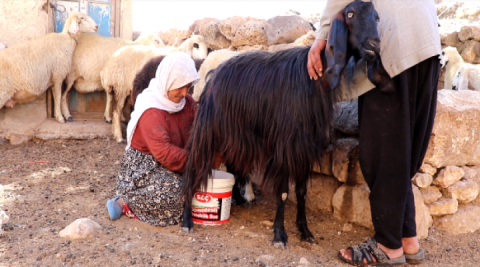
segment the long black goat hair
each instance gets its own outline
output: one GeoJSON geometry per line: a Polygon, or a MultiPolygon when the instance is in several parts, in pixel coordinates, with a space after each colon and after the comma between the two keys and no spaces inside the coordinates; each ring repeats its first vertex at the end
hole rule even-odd
{"type": "Polygon", "coordinates": [[[186,178],[194,180],[192,184],[185,183],[185,195],[192,196],[193,190],[207,185],[215,152],[222,154],[229,166],[245,177],[254,167],[265,171],[269,167],[264,177],[262,187],[273,188],[273,192],[277,192],[282,184],[287,183],[289,178],[300,179],[308,179],[308,173],[315,162],[320,162],[329,140],[329,134],[332,126],[333,100],[332,90],[309,78],[306,66],[309,47],[285,50],[277,53],[258,51],[246,53],[222,64],[211,76],[199,101],[199,108],[194,125],[192,135],[187,147],[190,152],[185,174],[186,178]]]}
{"type": "Polygon", "coordinates": [[[308,229],[305,212],[305,200],[309,175],[314,164],[320,162],[329,142],[329,134],[332,128],[334,97],[334,91],[338,86],[347,62],[352,56],[354,63],[362,59],[370,65],[368,73],[376,83],[382,82],[385,74],[380,58],[380,41],[377,29],[378,15],[372,3],[356,0],[348,5],[336,15],[332,22],[326,48],[321,55],[323,64],[326,68],[323,78],[317,81],[311,79],[307,71],[307,58],[310,48],[306,47],[289,49],[272,53],[261,51],[244,53],[225,61],[212,73],[199,100],[199,106],[192,132],[186,148],[189,154],[184,173],[184,186],[182,191],[185,201],[183,228],[188,231],[193,228],[191,201],[194,191],[206,186],[216,158],[220,155],[224,159],[229,171],[241,177],[246,177],[253,169],[264,173],[261,187],[271,189],[276,196],[277,206],[273,229],[275,246],[285,247],[288,239],[284,226],[284,210],[290,182],[294,183],[297,200],[297,214],[296,223],[301,235],[301,240],[313,242],[314,237],[308,229]]]}

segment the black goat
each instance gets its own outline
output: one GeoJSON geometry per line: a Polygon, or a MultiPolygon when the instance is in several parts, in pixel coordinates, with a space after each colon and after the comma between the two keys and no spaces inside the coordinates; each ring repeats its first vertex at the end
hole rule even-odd
{"type": "Polygon", "coordinates": [[[362,58],[369,63],[375,63],[379,55],[379,36],[377,30],[378,15],[371,3],[362,2],[357,0],[340,11],[332,23],[327,47],[321,56],[326,69],[324,77],[317,81],[310,79],[306,67],[309,48],[294,48],[273,53],[258,51],[241,54],[221,64],[212,74],[199,101],[199,107],[190,139],[187,145],[189,151],[189,158],[185,169],[183,194],[185,198],[183,229],[187,232],[193,228],[191,209],[191,201],[194,191],[207,185],[208,178],[211,174],[215,155],[222,154],[227,165],[235,172],[245,177],[254,167],[265,172],[261,187],[271,188],[276,195],[277,207],[274,225],[274,246],[285,247],[288,238],[284,228],[284,210],[289,181],[295,183],[298,206],[296,223],[301,235],[301,240],[312,242],[314,238],[307,226],[305,211],[305,199],[308,177],[314,163],[320,162],[329,141],[329,134],[332,127],[333,103],[333,89],[337,86],[348,59],[352,56],[356,59],[362,58]]]}

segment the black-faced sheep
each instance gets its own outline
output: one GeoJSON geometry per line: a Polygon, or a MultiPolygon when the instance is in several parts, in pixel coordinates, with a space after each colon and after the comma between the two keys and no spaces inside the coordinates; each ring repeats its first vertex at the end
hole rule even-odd
{"type": "Polygon", "coordinates": [[[72,57],[79,38],[83,32],[95,32],[99,28],[92,18],[82,13],[76,12],[70,15],[65,22],[63,31],[60,33],[50,33],[35,39],[15,44],[8,47],[0,52],[0,109],[4,106],[13,107],[16,103],[20,103],[32,100],[46,91],[49,87],[53,85],[54,109],[55,117],[58,122],[65,123],[64,119],[62,115],[60,105],[62,85],[63,81],[71,69],[72,57]]]}
{"type": "Polygon", "coordinates": [[[284,226],[284,209],[288,193],[289,182],[294,183],[298,202],[296,223],[303,240],[312,242],[314,238],[307,226],[305,211],[305,199],[309,174],[316,162],[320,162],[329,142],[329,134],[332,127],[334,96],[333,90],[339,83],[343,69],[352,54],[358,61],[360,57],[370,63],[375,62],[379,56],[379,38],[376,25],[378,16],[371,2],[354,1],[339,12],[332,23],[327,48],[322,54],[322,60],[327,68],[323,78],[317,81],[310,79],[307,69],[307,56],[310,48],[294,48],[273,53],[261,51],[243,53],[224,62],[211,75],[200,98],[198,111],[187,147],[189,158],[185,168],[183,193],[185,200],[183,227],[186,232],[193,228],[191,202],[194,192],[202,187],[206,188],[213,167],[215,155],[222,154],[228,167],[245,177],[254,169],[264,172],[262,187],[273,189],[277,200],[277,210],[273,227],[274,233],[273,244],[278,247],[285,247],[288,238],[284,226]],[[356,16],[346,16],[355,10],[356,16]]]}
{"type": "MultiPolygon", "coordinates": [[[[67,121],[72,121],[68,106],[68,96],[72,86],[80,93],[86,93],[103,90],[100,77],[100,73],[108,59],[112,56],[114,52],[123,47],[129,45],[146,45],[156,48],[165,47],[163,41],[155,34],[147,34],[139,37],[136,41],[132,41],[120,38],[108,37],[104,37],[98,34],[84,34],[79,38],[77,47],[73,55],[72,63],[72,67],[66,79],[66,89],[62,96],[62,113],[67,121]]],[[[107,122],[111,122],[112,118],[111,95],[107,94],[107,99],[104,117],[107,122]]]]}

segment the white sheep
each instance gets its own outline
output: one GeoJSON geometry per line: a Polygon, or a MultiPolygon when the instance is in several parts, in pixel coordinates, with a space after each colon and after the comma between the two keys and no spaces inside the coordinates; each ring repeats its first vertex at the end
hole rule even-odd
{"type": "Polygon", "coordinates": [[[195,83],[194,90],[192,96],[195,101],[199,101],[200,96],[204,89],[206,81],[206,77],[209,71],[214,69],[218,67],[221,63],[240,53],[231,50],[225,49],[220,49],[222,50],[217,50],[210,53],[203,62],[198,72],[200,78],[199,82],[195,83]]]}
{"type": "Polygon", "coordinates": [[[480,92],[480,65],[475,64],[465,63],[459,67],[457,71],[453,80],[452,87],[453,90],[468,90],[468,89],[480,92]]]}
{"type": "Polygon", "coordinates": [[[208,51],[207,45],[203,36],[201,35],[191,35],[191,37],[187,39],[183,42],[181,44],[178,48],[179,51],[182,51],[188,54],[193,58],[191,59],[198,60],[204,59],[207,57],[208,51]]]}
{"type": "Polygon", "coordinates": [[[452,85],[454,77],[456,73],[460,66],[461,66],[465,63],[463,59],[456,48],[454,47],[447,47],[442,50],[442,60],[441,58],[442,63],[444,62],[446,63],[442,64],[445,68],[444,81],[444,88],[447,89],[452,89],[452,85]]]}
{"type": "MultiPolygon", "coordinates": [[[[73,55],[72,63],[72,67],[66,79],[66,89],[62,96],[62,102],[61,106],[63,115],[67,121],[73,121],[68,106],[68,96],[72,86],[80,93],[86,93],[103,90],[100,77],[100,73],[108,59],[119,49],[128,45],[146,45],[157,48],[165,47],[163,41],[155,34],[147,34],[139,37],[136,41],[132,41],[120,38],[110,37],[104,37],[98,34],[85,34],[80,37],[78,45],[73,55]]],[[[104,114],[104,117],[107,122],[111,122],[112,118],[111,95],[107,94],[106,106],[104,114]]]]}
{"type": "Polygon", "coordinates": [[[60,105],[62,82],[70,71],[73,53],[77,45],[78,39],[83,32],[94,32],[98,30],[98,26],[91,17],[79,12],[74,12],[69,16],[65,22],[63,31],[60,33],[50,33],[35,39],[15,44],[8,47],[0,52],[0,109],[4,106],[11,107],[18,103],[26,102],[34,99],[46,91],[49,87],[53,85],[52,89],[54,100],[55,117],[58,122],[63,123],[65,122],[61,112],[60,105]]]}
{"type": "MultiPolygon", "coordinates": [[[[114,53],[107,62],[101,72],[101,82],[108,95],[115,94],[116,106],[113,111],[112,131],[115,138],[118,143],[123,143],[123,139],[121,129],[121,116],[127,97],[130,96],[133,86],[133,82],[136,75],[149,60],[154,57],[160,55],[166,55],[174,51],[183,51],[190,55],[193,59],[200,60],[204,59],[207,55],[207,47],[203,37],[204,36],[195,35],[184,41],[180,47],[153,48],[141,45],[135,45],[123,47],[114,53]]],[[[108,99],[112,100],[113,96],[108,99]]]]}

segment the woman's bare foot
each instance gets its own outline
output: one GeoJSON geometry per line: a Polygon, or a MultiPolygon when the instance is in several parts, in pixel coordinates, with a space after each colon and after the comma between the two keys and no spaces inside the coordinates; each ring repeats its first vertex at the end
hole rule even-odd
{"type": "Polygon", "coordinates": [[[419,242],[417,237],[416,236],[414,237],[402,238],[402,247],[405,254],[415,254],[419,251],[420,247],[419,242]]]}
{"type": "Polygon", "coordinates": [[[119,206],[123,208],[124,204],[126,204],[124,200],[122,198],[118,198],[116,201],[116,202],[119,206]]]}

